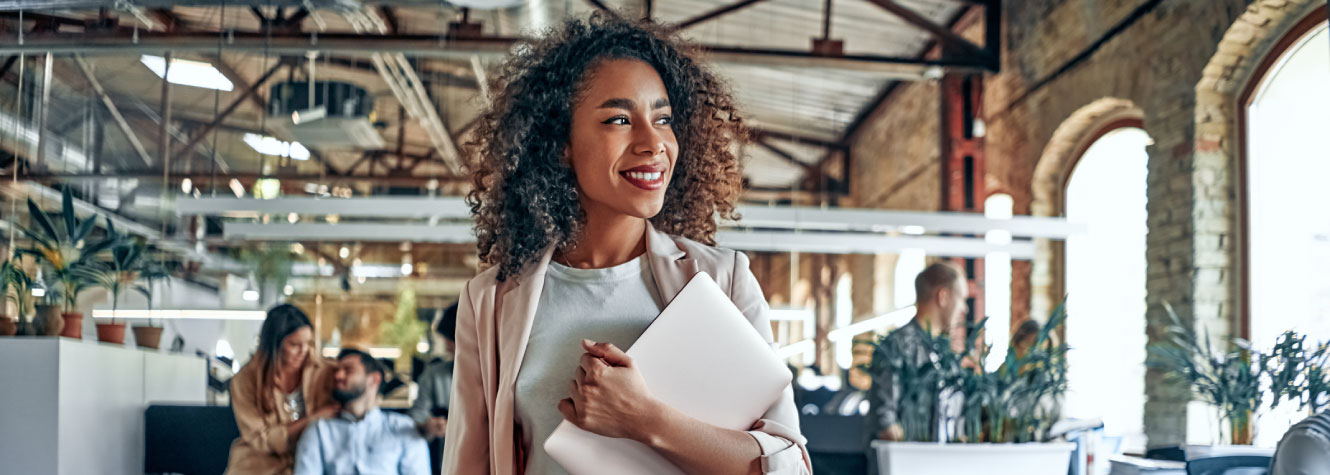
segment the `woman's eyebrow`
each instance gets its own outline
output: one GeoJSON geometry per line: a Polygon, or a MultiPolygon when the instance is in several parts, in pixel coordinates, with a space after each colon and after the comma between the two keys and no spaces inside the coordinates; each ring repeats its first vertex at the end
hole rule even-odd
{"type": "Polygon", "coordinates": [[[635,101],[625,98],[612,98],[607,100],[598,107],[602,109],[611,108],[630,110],[635,109],[636,105],[635,101]]]}
{"type": "MultiPolygon", "coordinates": [[[[637,105],[632,99],[622,98],[611,98],[602,103],[599,107],[602,109],[609,108],[629,110],[635,109],[637,105]]],[[[670,107],[668,98],[658,98],[652,105],[652,110],[670,107]]]]}

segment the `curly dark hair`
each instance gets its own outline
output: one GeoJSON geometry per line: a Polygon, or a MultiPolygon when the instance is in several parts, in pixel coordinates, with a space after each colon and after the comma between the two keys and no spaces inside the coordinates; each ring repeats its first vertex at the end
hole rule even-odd
{"type": "Polygon", "coordinates": [[[571,110],[583,87],[587,72],[608,59],[636,59],[651,65],[664,83],[674,118],[672,125],[680,148],[661,212],[650,220],[657,229],[714,246],[717,218],[736,219],[735,204],[743,187],[739,159],[730,149],[734,141],[747,141],[748,134],[727,85],[696,58],[695,48],[682,40],[668,27],[648,21],[625,20],[596,12],[586,21],[572,18],[534,42],[522,44],[505,63],[493,86],[489,109],[480,117],[469,152],[475,186],[466,198],[475,220],[479,257],[485,264],[498,267],[497,281],[502,282],[539,257],[551,245],[564,250],[577,242],[583,229],[584,213],[579,203],[576,176],[564,156],[571,132],[571,110]]]}

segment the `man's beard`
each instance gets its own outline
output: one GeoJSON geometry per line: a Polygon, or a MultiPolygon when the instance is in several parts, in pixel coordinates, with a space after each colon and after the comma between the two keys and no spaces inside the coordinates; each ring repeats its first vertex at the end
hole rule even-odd
{"type": "Polygon", "coordinates": [[[364,395],[366,391],[366,384],[360,384],[345,390],[339,389],[334,389],[332,397],[340,403],[344,404],[357,399],[364,395]]]}

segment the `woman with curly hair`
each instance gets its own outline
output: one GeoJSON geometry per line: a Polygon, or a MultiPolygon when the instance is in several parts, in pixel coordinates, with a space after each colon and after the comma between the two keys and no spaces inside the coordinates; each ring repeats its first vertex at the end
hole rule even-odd
{"type": "Polygon", "coordinates": [[[743,254],[713,247],[717,218],[732,218],[741,186],[739,163],[730,146],[746,134],[728,90],[667,27],[593,14],[589,21],[571,20],[539,41],[521,46],[506,63],[488,110],[479,122],[473,147],[475,187],[468,197],[475,219],[480,258],[491,267],[468,282],[459,302],[454,380],[444,458],[444,474],[566,474],[542,449],[546,438],[565,419],[594,434],[635,440],[649,446],[688,473],[723,474],[758,473],[805,474],[811,471],[790,388],[748,432],[724,429],[696,420],[654,399],[624,348],[631,346],[671,298],[699,271],[711,275],[762,336],[772,340],[765,300],[743,254]]]}

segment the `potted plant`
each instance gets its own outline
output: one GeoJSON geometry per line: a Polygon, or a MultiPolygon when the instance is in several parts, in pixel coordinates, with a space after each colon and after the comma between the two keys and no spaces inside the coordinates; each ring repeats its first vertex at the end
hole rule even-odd
{"type": "Polygon", "coordinates": [[[16,320],[7,314],[8,309],[9,295],[11,288],[11,278],[10,274],[13,269],[12,262],[6,261],[0,265],[0,295],[4,295],[4,299],[0,304],[0,336],[14,336],[17,332],[18,326],[16,320]]]}
{"type": "Polygon", "coordinates": [[[60,307],[55,303],[58,298],[58,290],[48,288],[44,283],[42,271],[38,261],[37,277],[34,282],[33,289],[34,304],[33,328],[38,336],[61,336],[66,323],[60,313],[60,307]]]}
{"type": "MultiPolygon", "coordinates": [[[[1180,318],[1168,303],[1163,306],[1168,319],[1165,339],[1148,347],[1147,365],[1164,371],[1168,379],[1185,382],[1191,389],[1192,395],[1216,407],[1228,430],[1230,443],[1234,445],[1250,445],[1252,440],[1254,417],[1263,400],[1262,375],[1270,372],[1271,358],[1254,349],[1247,341],[1235,338],[1227,338],[1227,348],[1217,348],[1207,329],[1200,335],[1180,318]]],[[[1221,428],[1220,440],[1224,439],[1221,428]]]]}
{"type": "Polygon", "coordinates": [[[897,407],[897,418],[904,429],[905,439],[899,442],[875,441],[871,444],[878,457],[880,474],[936,474],[971,473],[978,466],[985,467],[985,473],[1039,474],[1062,475],[1068,471],[1074,444],[1050,442],[1049,430],[1061,415],[1056,402],[1066,390],[1066,344],[1055,344],[1050,335],[1066,321],[1065,307],[1060,304],[1040,331],[1033,346],[1021,356],[1011,351],[998,371],[986,372],[983,368],[990,347],[984,345],[976,352],[976,340],[983,321],[971,327],[961,353],[954,351],[948,335],[935,336],[929,341],[932,357],[921,361],[894,344],[894,340],[884,337],[873,343],[872,361],[860,369],[883,379],[888,371],[899,382],[901,403],[897,407]],[[944,427],[962,427],[958,434],[938,433],[938,424],[933,418],[938,402],[952,394],[964,394],[959,416],[943,416],[944,427]]]}
{"type": "Polygon", "coordinates": [[[63,295],[63,311],[61,316],[65,321],[61,336],[81,339],[83,315],[76,310],[77,298],[85,286],[72,272],[73,268],[97,256],[114,245],[117,237],[109,219],[107,219],[108,233],[107,238],[91,244],[85,242],[95,228],[96,216],[81,221],[75,214],[70,188],[65,188],[62,193],[61,227],[30,198],[27,201],[31,227],[20,227],[23,233],[34,241],[34,247],[18,251],[34,256],[45,263],[59,283],[59,289],[50,289],[51,295],[63,295]]]}
{"type": "Polygon", "coordinates": [[[159,280],[164,280],[169,286],[168,274],[163,266],[157,263],[144,261],[139,265],[139,278],[144,282],[140,284],[133,284],[134,290],[146,297],[149,313],[146,325],[134,325],[133,329],[137,345],[142,348],[158,349],[163,328],[155,324],[151,316],[153,305],[154,285],[159,280]]]}
{"type": "Polygon", "coordinates": [[[112,296],[112,318],[110,323],[98,323],[99,339],[104,342],[123,343],[125,323],[116,321],[119,298],[123,291],[131,289],[145,293],[145,288],[136,284],[142,276],[144,267],[142,257],[146,246],[141,241],[117,239],[116,243],[111,250],[111,258],[107,261],[88,261],[70,269],[77,278],[89,285],[105,288],[112,296]]]}
{"type": "Polygon", "coordinates": [[[21,256],[15,255],[13,259],[5,263],[2,269],[10,291],[5,294],[6,300],[15,304],[16,322],[16,335],[29,335],[33,333],[31,326],[30,317],[33,308],[34,298],[31,293],[34,281],[17,261],[21,256]]]}

